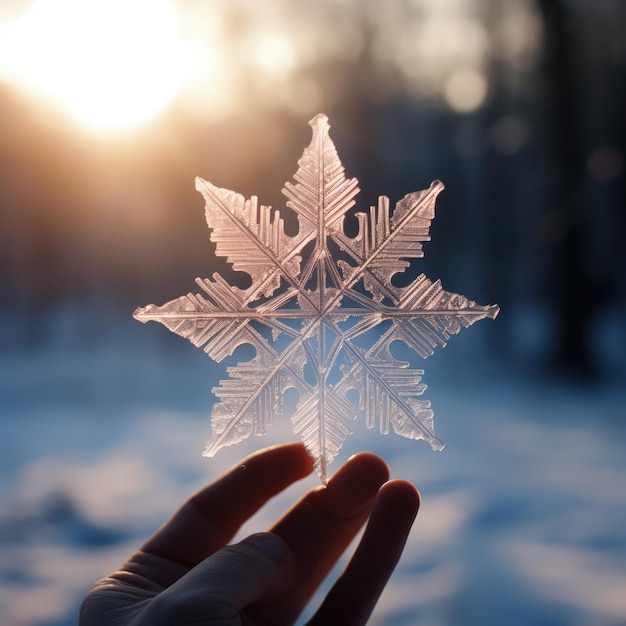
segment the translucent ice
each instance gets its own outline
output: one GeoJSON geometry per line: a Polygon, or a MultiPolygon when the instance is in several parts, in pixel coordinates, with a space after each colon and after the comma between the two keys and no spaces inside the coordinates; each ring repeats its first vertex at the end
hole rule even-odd
{"type": "Polygon", "coordinates": [[[409,259],[423,257],[422,243],[430,240],[429,230],[442,182],[433,182],[428,189],[407,194],[390,213],[389,198],[381,196],[368,213],[357,213],[358,233],[352,238],[345,233],[344,220],[359,190],[356,178],[348,179],[330,136],[327,116],[317,115],[311,122],[313,139],[299,160],[294,184],[285,183],[287,206],[297,215],[298,233],[287,236],[279,211],[198,178],[195,185],[206,200],[206,217],[217,254],[226,257],[235,270],[249,273],[253,282],[247,290],[232,286],[217,273],[210,279],[196,279],[202,292],[183,296],[160,306],[151,305],[135,310],[134,317],[142,322],[156,320],[203,349],[213,360],[220,361],[242,344],[251,344],[257,352],[253,359],[228,368],[229,377],[212,390],[220,401],[214,405],[211,420],[212,433],[204,454],[212,457],[222,446],[236,444],[253,433],[260,434],[283,412],[285,392],[293,387],[300,398],[290,421],[314,459],[321,482],[327,482],[327,467],[340,449],[357,414],[364,414],[366,425],[386,434],[390,428],[403,437],[426,440],[435,450],[444,447],[434,433],[431,403],[420,398],[427,386],[421,382],[423,372],[396,358],[390,351],[391,342],[401,341],[424,358],[462,329],[485,317],[496,318],[498,306],[481,306],[463,296],[443,290],[440,281],[432,282],[422,274],[405,287],[395,287],[391,277],[409,267],[409,259]]]}

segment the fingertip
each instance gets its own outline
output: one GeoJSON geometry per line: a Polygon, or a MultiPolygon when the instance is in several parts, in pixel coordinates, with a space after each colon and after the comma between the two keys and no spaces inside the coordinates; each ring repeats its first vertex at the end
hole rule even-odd
{"type": "Polygon", "coordinates": [[[379,489],[389,478],[389,468],[382,458],[372,453],[362,452],[350,457],[347,461],[328,482],[327,486],[311,493],[317,501],[318,505],[338,519],[347,519],[361,512],[369,507],[374,503],[379,489]]]}
{"type": "Polygon", "coordinates": [[[388,477],[389,473],[389,468],[387,464],[380,456],[368,451],[363,451],[355,454],[348,458],[346,465],[354,463],[357,463],[365,467],[375,468],[379,471],[385,472],[388,477]]]}
{"type": "Polygon", "coordinates": [[[291,474],[302,478],[314,471],[314,462],[301,441],[297,441],[284,444],[279,444],[262,449],[251,454],[247,457],[239,464],[243,469],[247,469],[250,464],[253,466],[260,461],[265,464],[269,458],[278,463],[283,463],[285,467],[289,468],[291,474]]]}
{"type": "Polygon", "coordinates": [[[342,468],[339,469],[333,478],[336,483],[342,480],[352,480],[354,475],[358,475],[372,483],[379,483],[379,487],[389,480],[390,471],[386,462],[379,456],[370,452],[359,452],[348,459],[342,468]]]}
{"type": "Polygon", "coordinates": [[[408,512],[413,511],[416,516],[421,504],[421,495],[418,489],[410,482],[402,479],[393,479],[384,484],[379,491],[378,498],[386,501],[388,505],[400,507],[408,512]]]}

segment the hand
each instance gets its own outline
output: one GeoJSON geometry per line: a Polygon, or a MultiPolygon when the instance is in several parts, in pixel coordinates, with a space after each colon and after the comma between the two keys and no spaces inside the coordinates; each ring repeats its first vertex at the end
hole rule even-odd
{"type": "Polygon", "coordinates": [[[242,524],[272,497],[313,470],[312,462],[302,443],[271,447],[249,457],[195,495],[118,570],[97,583],[82,602],[80,626],[151,626],[197,624],[226,626],[263,624],[278,625],[293,623],[323,579],[369,517],[368,524],[348,566],[323,601],[309,624],[340,624],[348,626],[365,624],[400,556],[419,506],[419,493],[410,483],[400,480],[388,481],[388,469],[381,457],[365,452],[350,458],[329,481],[327,486],[312,489],[277,521],[268,532],[255,534],[234,545],[227,545],[242,524]]]}

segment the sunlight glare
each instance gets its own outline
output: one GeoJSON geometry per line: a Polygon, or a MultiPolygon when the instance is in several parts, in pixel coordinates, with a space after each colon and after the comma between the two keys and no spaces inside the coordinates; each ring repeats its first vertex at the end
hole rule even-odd
{"type": "Polygon", "coordinates": [[[274,33],[265,33],[260,35],[256,40],[254,48],[254,56],[257,66],[266,73],[277,78],[284,77],[293,69],[296,64],[296,52],[293,43],[286,37],[282,35],[274,33]]]}
{"type": "Polygon", "coordinates": [[[236,89],[236,82],[231,72],[226,71],[227,67],[223,58],[224,52],[223,47],[216,43],[213,38],[208,37],[188,43],[189,59],[181,91],[181,102],[186,112],[198,117],[206,117],[218,119],[236,110],[237,106],[236,89]]]}
{"type": "Polygon", "coordinates": [[[60,108],[89,130],[103,132],[130,130],[154,119],[171,103],[178,93],[185,60],[184,48],[177,33],[177,12],[172,0],[110,0],[98,2],[86,2],[79,0],[34,0],[26,9],[0,24],[0,76],[17,87],[25,90],[60,108]]]}

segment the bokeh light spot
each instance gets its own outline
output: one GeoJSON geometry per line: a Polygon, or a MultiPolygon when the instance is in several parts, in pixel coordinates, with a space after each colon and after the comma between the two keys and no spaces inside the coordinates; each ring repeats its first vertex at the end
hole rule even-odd
{"type": "Polygon", "coordinates": [[[293,44],[288,38],[283,35],[275,33],[262,33],[257,38],[254,45],[254,57],[257,65],[261,70],[270,75],[278,78],[286,76],[293,69],[296,64],[296,52],[293,44]]]}
{"type": "Polygon", "coordinates": [[[484,102],[487,94],[487,83],[485,75],[478,70],[472,69],[466,69],[453,72],[445,84],[444,91],[444,95],[447,105],[454,111],[460,113],[467,113],[472,112],[479,108],[484,102]]]}
{"type": "Polygon", "coordinates": [[[616,148],[612,146],[604,145],[596,148],[590,153],[587,159],[587,171],[589,176],[594,180],[598,182],[608,182],[616,178],[623,172],[624,160],[622,153],[616,148]]]}
{"type": "Polygon", "coordinates": [[[489,136],[492,144],[497,151],[503,154],[510,155],[514,154],[521,150],[527,142],[529,134],[529,126],[527,122],[519,116],[513,115],[505,115],[496,121],[491,128],[489,132],[489,136]]]}

